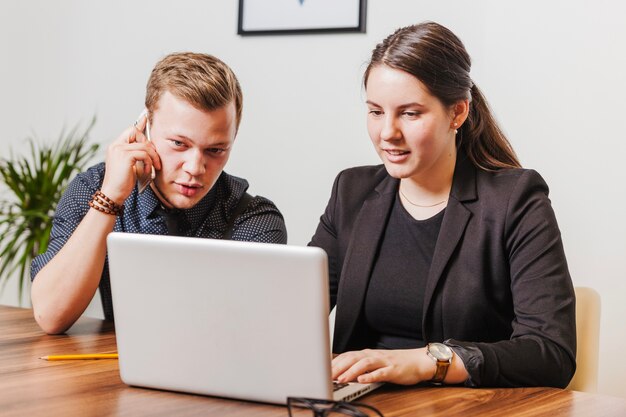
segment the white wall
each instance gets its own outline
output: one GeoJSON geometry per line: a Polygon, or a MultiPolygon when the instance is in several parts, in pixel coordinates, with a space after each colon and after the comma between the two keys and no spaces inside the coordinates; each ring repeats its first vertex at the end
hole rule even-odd
{"type": "MultiPolygon", "coordinates": [[[[621,1],[595,0],[502,2],[494,0],[463,1],[369,0],[367,34],[284,36],[243,38],[236,35],[237,1],[123,1],[93,2],[62,0],[0,1],[0,156],[7,156],[9,146],[19,149],[23,139],[34,130],[40,137],[55,138],[63,127],[98,116],[93,138],[103,144],[113,139],[142,110],[145,82],[154,63],[168,52],[187,50],[213,53],[229,63],[241,79],[245,97],[244,118],[228,172],[251,179],[252,192],[272,198],[286,216],[290,244],[306,245],[325,206],[335,174],[344,167],[378,162],[366,135],[363,99],[360,83],[365,62],[376,43],[398,26],[432,19],[449,27],[463,39],[474,61],[473,78],[486,94],[525,166],[539,170],[551,186],[551,196],[561,227],[574,284],[595,287],[602,295],[603,309],[601,348],[600,392],[626,397],[626,385],[620,382],[626,371],[626,362],[621,359],[626,346],[622,317],[626,316],[626,220],[621,214],[626,201],[622,160],[626,150],[621,103],[626,94],[623,76],[626,60],[626,6],[621,1]]],[[[8,288],[0,302],[14,303],[14,292],[8,288]]]]}

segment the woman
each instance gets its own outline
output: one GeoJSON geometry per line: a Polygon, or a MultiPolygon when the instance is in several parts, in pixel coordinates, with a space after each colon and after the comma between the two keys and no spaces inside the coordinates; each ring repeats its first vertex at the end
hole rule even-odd
{"type": "Polygon", "coordinates": [[[536,171],[522,169],[512,148],[495,121],[481,93],[470,77],[470,58],[459,38],[440,24],[429,22],[397,30],[375,48],[364,76],[368,113],[368,133],[384,165],[347,169],[337,176],[329,203],[310,244],[324,249],[329,257],[331,306],[337,305],[333,351],[339,354],[333,361],[333,377],[341,382],[356,380],[363,383],[381,381],[410,385],[424,381],[473,386],[566,386],[575,372],[575,299],[556,219],[550,204],[547,185],[536,171]]]}

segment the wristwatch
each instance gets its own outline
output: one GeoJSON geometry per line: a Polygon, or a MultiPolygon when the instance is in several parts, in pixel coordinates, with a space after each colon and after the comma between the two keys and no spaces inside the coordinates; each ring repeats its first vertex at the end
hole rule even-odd
{"type": "Polygon", "coordinates": [[[427,354],[436,361],[436,370],[434,375],[431,379],[430,382],[437,384],[441,384],[444,380],[453,357],[453,352],[447,345],[440,343],[429,343],[427,346],[427,354]]]}

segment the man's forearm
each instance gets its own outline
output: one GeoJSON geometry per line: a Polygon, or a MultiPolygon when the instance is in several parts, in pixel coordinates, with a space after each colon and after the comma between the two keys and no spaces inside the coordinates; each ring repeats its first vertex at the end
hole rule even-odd
{"type": "Polygon", "coordinates": [[[106,255],[106,237],[113,229],[116,217],[90,209],[70,238],[56,256],[44,267],[39,271],[32,284],[31,295],[35,319],[43,330],[51,334],[63,333],[77,320],[87,307],[99,285],[106,255]]]}

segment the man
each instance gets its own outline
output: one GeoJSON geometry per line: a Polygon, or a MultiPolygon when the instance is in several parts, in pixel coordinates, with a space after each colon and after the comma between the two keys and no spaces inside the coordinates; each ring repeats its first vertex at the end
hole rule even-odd
{"type": "MultiPolygon", "coordinates": [[[[272,202],[262,197],[251,198],[246,192],[248,181],[226,174],[223,170],[229,158],[241,118],[242,95],[239,83],[231,69],[215,57],[203,54],[180,53],[167,56],[155,66],[148,82],[145,103],[147,112],[132,126],[127,129],[109,146],[105,162],[92,167],[74,179],[59,202],[47,251],[34,259],[31,270],[32,286],[31,295],[35,318],[43,330],[50,334],[63,333],[81,316],[99,286],[106,319],[113,319],[110,286],[106,256],[106,236],[112,231],[154,234],[169,234],[273,243],[286,243],[287,236],[283,217],[272,202]]],[[[150,262],[148,258],[136,262],[150,262]]]]}

